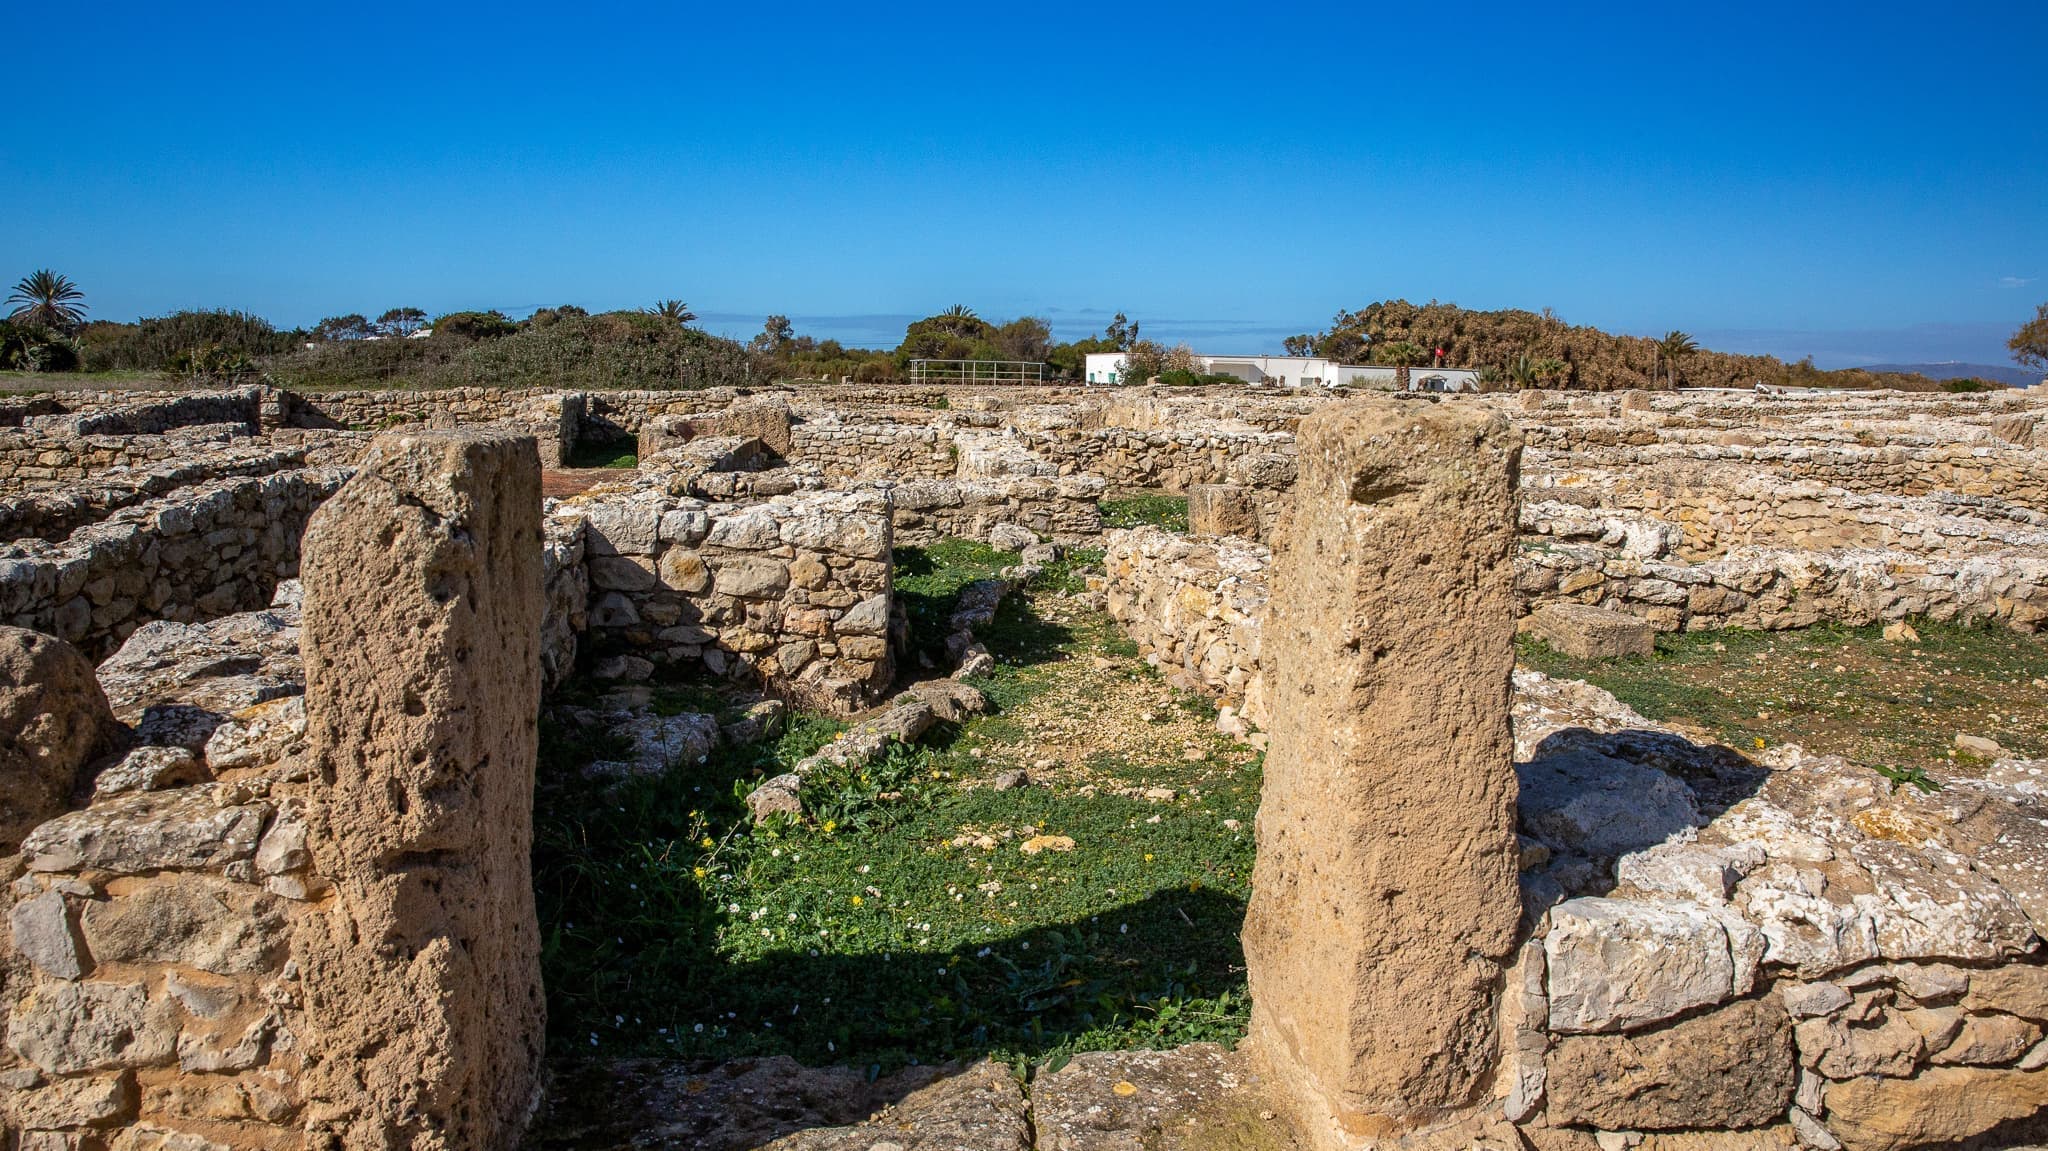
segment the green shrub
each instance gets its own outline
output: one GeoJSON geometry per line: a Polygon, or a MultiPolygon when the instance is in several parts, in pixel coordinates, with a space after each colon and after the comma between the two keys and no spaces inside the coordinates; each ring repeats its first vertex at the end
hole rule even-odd
{"type": "Polygon", "coordinates": [[[1186,532],[1188,528],[1188,506],[1186,497],[1152,493],[1100,500],[1098,505],[1105,528],[1131,528],[1150,525],[1177,532],[1186,532]]]}
{"type": "Polygon", "coordinates": [[[449,313],[435,319],[432,324],[433,338],[488,339],[510,335],[519,330],[519,325],[497,310],[484,311],[464,311],[449,313]]]}
{"type": "Polygon", "coordinates": [[[76,345],[66,337],[37,326],[0,319],[0,369],[39,372],[62,372],[75,370],[79,367],[80,359],[76,345]]]}
{"type": "Polygon", "coordinates": [[[303,332],[280,331],[259,316],[232,310],[189,310],[143,319],[134,324],[92,323],[81,332],[84,366],[89,370],[185,371],[179,366],[203,357],[240,357],[250,360],[283,353],[303,342],[303,332]]]}

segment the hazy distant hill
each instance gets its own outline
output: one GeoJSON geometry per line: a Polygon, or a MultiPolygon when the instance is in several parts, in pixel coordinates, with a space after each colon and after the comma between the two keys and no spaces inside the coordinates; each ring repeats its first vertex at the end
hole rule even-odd
{"type": "Polygon", "coordinates": [[[1866,370],[1878,373],[1916,373],[1937,380],[1972,378],[2001,383],[2016,387],[2027,387],[2037,383],[2043,378],[2043,373],[2028,371],[2017,367],[1988,365],[1953,361],[1930,363],[1869,365],[1866,370]]]}

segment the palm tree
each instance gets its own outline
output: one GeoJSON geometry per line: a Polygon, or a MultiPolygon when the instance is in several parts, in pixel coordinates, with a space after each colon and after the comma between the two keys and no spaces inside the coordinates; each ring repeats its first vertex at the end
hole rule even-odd
{"type": "Polygon", "coordinates": [[[75,283],[49,269],[41,269],[20,280],[6,299],[4,304],[17,305],[8,318],[28,324],[63,331],[83,324],[87,309],[81,302],[85,297],[75,283]]]}
{"type": "Polygon", "coordinates": [[[1515,385],[1520,388],[1534,387],[1539,379],[1535,361],[1526,352],[1517,356],[1506,368],[1507,377],[1515,385]]]}
{"type": "Polygon", "coordinates": [[[642,310],[647,314],[658,316],[680,325],[685,325],[697,319],[696,315],[683,300],[676,299],[660,299],[654,306],[642,310]]]}
{"type": "Polygon", "coordinates": [[[973,310],[963,305],[955,304],[939,314],[941,318],[954,321],[970,321],[978,318],[973,310]]]}
{"type": "Polygon", "coordinates": [[[1678,330],[1669,331],[1661,340],[1656,342],[1656,348],[1668,365],[1668,376],[1671,387],[1676,388],[1676,372],[1678,361],[1698,350],[1698,345],[1688,334],[1678,330]]]}

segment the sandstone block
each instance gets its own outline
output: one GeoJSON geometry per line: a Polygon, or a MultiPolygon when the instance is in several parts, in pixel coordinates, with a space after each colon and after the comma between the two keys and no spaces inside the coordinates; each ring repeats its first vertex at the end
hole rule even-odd
{"type": "Polygon", "coordinates": [[[0,853],[10,852],[38,824],[65,811],[85,765],[111,747],[119,729],[91,663],[74,647],[55,637],[16,627],[0,627],[0,853]]]}
{"type": "MultiPolygon", "coordinates": [[[[537,1092],[544,1012],[530,865],[543,603],[540,468],[534,439],[498,427],[390,434],[377,437],[352,479],[312,516],[302,552],[308,754],[321,781],[306,814],[311,849],[334,892],[324,913],[294,918],[292,953],[303,968],[304,1022],[299,1034],[310,1141],[348,1148],[513,1146],[518,1143],[537,1092]]],[[[651,505],[608,525],[610,553],[649,554],[659,519],[651,505]]]]}
{"type": "Polygon", "coordinates": [[[1828,1127],[1849,1151],[1897,1151],[1964,1140],[2006,1122],[2031,1116],[2048,1104],[2048,1071],[1991,1070],[1956,1067],[1927,1068],[1909,1078],[1865,1077],[1830,1084],[1825,1092],[1828,1127]]]}
{"type": "Polygon", "coordinates": [[[1250,1041],[1307,1129],[1328,1146],[1343,1146],[1474,1106],[1498,1056],[1494,1004],[1520,916],[1509,700],[1513,662],[1515,491],[1521,440],[1504,422],[1471,408],[1366,401],[1327,406],[1302,421],[1296,499],[1277,541],[1266,635],[1271,740],[1258,826],[1258,856],[1244,942],[1254,1005],[1250,1041]]]}
{"type": "Polygon", "coordinates": [[[1789,1021],[1774,999],[1746,999],[1656,1030],[1623,1035],[1569,1036],[1557,1041],[1547,1060],[1548,1116],[1551,1122],[1615,1130],[1660,1130],[1759,1126],[1781,1118],[1791,1101],[1798,1077],[1789,1021]]]}
{"type": "Polygon", "coordinates": [[[1647,656],[1653,653],[1655,629],[1643,618],[1585,604],[1569,603],[1550,603],[1539,606],[1525,621],[1525,631],[1566,655],[1584,659],[1603,659],[1634,655],[1647,656]]]}
{"type": "Polygon", "coordinates": [[[1259,536],[1257,510],[1249,491],[1237,485],[1219,484],[1189,485],[1187,490],[1189,535],[1226,535],[1255,539],[1259,536]]]}

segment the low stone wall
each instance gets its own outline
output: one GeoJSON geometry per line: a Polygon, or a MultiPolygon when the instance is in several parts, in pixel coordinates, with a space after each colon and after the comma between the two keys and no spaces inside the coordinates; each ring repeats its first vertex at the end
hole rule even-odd
{"type": "Polygon", "coordinates": [[[1531,486],[1522,514],[1524,529],[1561,538],[1588,534],[1573,520],[1587,516],[1650,519],[1674,528],[1668,552],[1689,560],[1708,559],[1742,546],[1807,549],[1874,548],[1944,556],[2029,550],[2048,554],[2048,513],[2006,500],[1944,492],[1915,496],[1851,491],[1760,474],[1700,477],[1678,482],[1667,476],[1653,483],[1596,473],[1576,476],[1572,486],[1531,486]]]}
{"type": "Polygon", "coordinates": [[[241,439],[205,444],[211,451],[193,452],[194,445],[186,443],[187,454],[171,454],[165,462],[142,467],[119,465],[90,469],[84,478],[13,496],[0,503],[0,541],[34,537],[58,542],[78,527],[104,519],[113,512],[209,480],[241,476],[261,476],[308,465],[307,454],[303,448],[280,447],[258,440],[241,439]]]}
{"type": "Polygon", "coordinates": [[[2039,783],[2048,763],[2004,760],[1929,795],[1834,758],[1772,748],[1757,765],[1722,749],[1695,747],[1589,686],[1517,673],[1516,734],[1528,941],[1503,996],[1503,1067],[1496,1091],[1508,1120],[1579,1131],[1714,1132],[1760,1127],[1779,1145],[1894,1151],[1976,1137],[2048,1105],[2048,971],[2037,952],[2048,915],[2039,878],[2048,868],[2039,822],[2048,812],[2039,783]]]}
{"type": "Polygon", "coordinates": [[[1936,619],[1993,620],[2022,632],[2035,632],[2048,622],[2048,556],[2016,554],[1944,559],[1904,552],[1869,550],[1811,551],[1737,548],[1721,559],[1700,563],[1650,560],[1592,545],[1555,545],[1527,538],[1517,562],[1517,586],[1527,603],[1564,600],[1598,605],[1642,616],[1662,631],[1731,627],[1776,630],[1836,622],[1857,626],[1918,615],[1936,619]]]}
{"type": "Polygon", "coordinates": [[[1268,721],[1265,681],[1260,669],[1261,627],[1267,601],[1271,550],[1261,544],[1234,538],[1192,539],[1154,527],[1113,530],[1105,535],[1103,607],[1171,684],[1216,698],[1242,715],[1247,723],[1263,728],[1268,721]]]}
{"type": "Polygon", "coordinates": [[[1098,504],[1107,487],[1100,479],[1090,476],[1045,477],[1027,476],[979,480],[919,479],[896,483],[888,487],[897,542],[923,546],[948,537],[986,540],[991,530],[1002,525],[1023,528],[1042,538],[1065,542],[1091,542],[1103,532],[1098,504]]]}
{"type": "Polygon", "coordinates": [[[68,414],[32,417],[23,422],[28,427],[69,436],[131,436],[160,434],[176,428],[208,424],[230,424],[252,433],[259,427],[264,389],[245,388],[223,392],[162,393],[136,402],[127,402],[75,415],[68,414]]]}
{"type": "Polygon", "coordinates": [[[347,475],[337,469],[300,469],[267,475],[211,481],[113,513],[102,522],[78,529],[62,544],[30,539],[0,546],[0,621],[52,634],[78,645],[95,659],[105,655],[141,623],[159,619],[188,622],[266,605],[278,581],[297,574],[300,538],[311,511],[338,488],[347,475]]]}
{"type": "Polygon", "coordinates": [[[642,679],[658,664],[700,664],[713,674],[757,679],[769,690],[810,706],[848,713],[876,703],[894,674],[887,638],[891,606],[891,523],[887,496],[879,492],[795,494],[746,505],[715,505],[650,486],[631,491],[593,493],[557,504],[553,516],[582,522],[590,593],[586,635],[603,672],[642,679]],[[621,657],[607,668],[603,656],[621,657]]]}
{"type": "Polygon", "coordinates": [[[941,479],[955,476],[959,464],[950,433],[934,425],[891,423],[844,422],[834,419],[815,419],[796,424],[791,430],[791,460],[817,466],[829,478],[838,480],[941,479]]]}
{"type": "Polygon", "coordinates": [[[108,473],[119,469],[140,470],[209,458],[216,453],[256,447],[260,441],[250,439],[246,430],[236,424],[177,429],[165,435],[131,436],[79,436],[52,433],[42,429],[0,429],[0,497],[45,490],[67,490],[75,485],[95,482],[108,473]]]}

